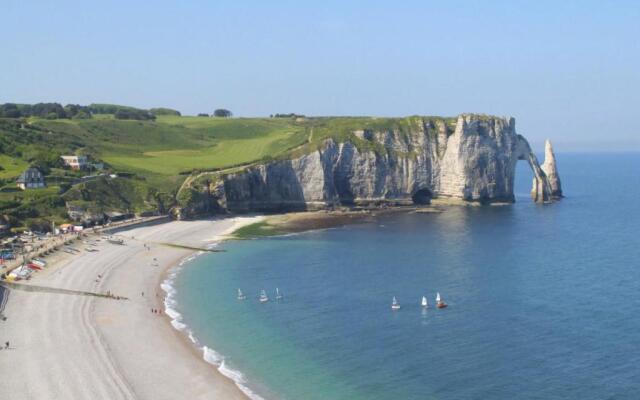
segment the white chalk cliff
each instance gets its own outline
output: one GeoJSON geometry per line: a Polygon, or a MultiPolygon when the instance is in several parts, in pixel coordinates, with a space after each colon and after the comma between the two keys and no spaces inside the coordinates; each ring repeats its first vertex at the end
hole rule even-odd
{"type": "Polygon", "coordinates": [[[515,169],[518,160],[524,160],[530,165],[533,175],[532,199],[537,202],[546,202],[560,198],[562,194],[552,146],[547,142],[545,160],[542,168],[525,138],[515,132],[515,119],[471,114],[463,114],[458,117],[455,126],[448,126],[445,120],[412,118],[409,133],[392,129],[381,131],[362,130],[353,132],[354,141],[337,142],[330,138],[317,150],[296,158],[251,166],[237,173],[212,173],[204,179],[194,179],[188,190],[195,194],[176,211],[180,217],[206,211],[276,211],[330,208],[338,206],[370,206],[426,204],[433,198],[450,198],[473,202],[513,202],[515,169]],[[361,146],[368,141],[373,146],[361,146]]]}

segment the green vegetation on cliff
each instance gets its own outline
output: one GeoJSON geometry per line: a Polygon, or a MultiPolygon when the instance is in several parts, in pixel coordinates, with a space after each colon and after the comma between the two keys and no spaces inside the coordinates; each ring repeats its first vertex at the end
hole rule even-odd
{"type": "Polygon", "coordinates": [[[166,212],[179,199],[181,203],[196,195],[187,191],[178,196],[178,190],[188,176],[207,171],[235,171],[252,164],[295,156],[318,149],[329,138],[339,141],[350,141],[363,150],[387,151],[381,144],[363,138],[355,132],[379,132],[392,131],[403,136],[418,128],[423,121],[444,121],[448,129],[452,129],[453,119],[424,117],[386,118],[355,117],[221,118],[180,116],[178,111],[165,108],[146,110],[110,104],[92,104],[73,112],[91,110],[90,118],[49,119],[34,116],[15,118],[0,118],[0,185],[5,192],[0,192],[0,212],[15,223],[27,225],[32,221],[50,218],[56,221],[66,219],[65,206],[97,211],[144,212],[166,212]],[[84,181],[79,178],[94,172],[77,173],[63,168],[60,155],[87,155],[92,162],[104,162],[106,173],[118,173],[117,180],[105,177],[84,181]],[[46,176],[48,188],[23,192],[14,191],[16,177],[29,165],[38,167],[46,176]]]}

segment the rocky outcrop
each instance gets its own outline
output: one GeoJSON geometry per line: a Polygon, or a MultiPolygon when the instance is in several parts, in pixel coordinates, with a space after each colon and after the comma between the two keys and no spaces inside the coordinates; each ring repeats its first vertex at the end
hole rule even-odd
{"type": "Polygon", "coordinates": [[[555,156],[551,142],[547,139],[545,142],[545,160],[541,167],[545,174],[550,187],[550,196],[554,199],[559,199],[563,197],[560,179],[557,169],[556,161],[555,156]]]}
{"type": "Polygon", "coordinates": [[[186,190],[198,192],[191,196],[197,201],[183,203],[177,212],[184,216],[205,212],[205,208],[232,212],[302,210],[350,206],[378,207],[388,205],[425,204],[435,197],[450,198],[473,202],[511,202],[515,200],[513,190],[517,160],[526,160],[532,169],[534,177],[532,196],[535,202],[545,202],[558,197],[560,187],[552,151],[546,158],[546,170],[541,168],[526,139],[516,133],[514,119],[465,114],[458,117],[454,125],[444,119],[411,118],[408,130],[393,129],[374,131],[364,129],[353,131],[353,140],[338,142],[332,139],[327,139],[319,149],[296,158],[276,161],[250,167],[235,173],[213,173],[201,179],[195,179],[186,190]],[[553,175],[555,180],[550,181],[547,175],[553,175]],[[204,179],[206,184],[197,184],[204,179]]]}

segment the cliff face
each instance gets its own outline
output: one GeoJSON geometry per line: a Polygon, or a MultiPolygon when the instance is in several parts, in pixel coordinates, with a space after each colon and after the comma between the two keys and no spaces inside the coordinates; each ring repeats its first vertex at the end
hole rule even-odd
{"type": "MultiPolygon", "coordinates": [[[[207,182],[205,190],[199,189],[201,194],[209,193],[206,208],[233,211],[274,211],[315,209],[357,205],[364,206],[427,204],[434,196],[481,202],[514,201],[513,189],[516,161],[525,159],[532,168],[534,179],[532,194],[534,201],[543,202],[556,198],[560,188],[552,149],[548,145],[546,171],[541,168],[526,139],[516,133],[515,120],[475,115],[460,115],[457,120],[455,130],[447,129],[444,121],[417,119],[412,123],[410,132],[386,131],[354,131],[353,135],[362,141],[370,142],[371,146],[357,146],[349,141],[338,143],[331,139],[324,142],[320,149],[294,159],[277,161],[251,167],[236,173],[216,176],[207,182]],[[554,177],[551,181],[546,175],[554,177]]],[[[204,212],[201,197],[197,203],[177,209],[178,217],[204,212]]]]}

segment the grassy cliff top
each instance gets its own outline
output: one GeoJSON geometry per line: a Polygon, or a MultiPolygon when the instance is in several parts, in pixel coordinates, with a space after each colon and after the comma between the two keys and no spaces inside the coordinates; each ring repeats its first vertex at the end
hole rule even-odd
{"type": "Polygon", "coordinates": [[[119,120],[108,114],[99,114],[90,119],[64,119],[52,120],[33,118],[22,120],[0,118],[0,165],[5,169],[0,171],[0,178],[15,178],[27,164],[33,160],[48,157],[50,161],[62,154],[87,154],[98,160],[104,161],[118,171],[130,172],[141,175],[162,185],[175,185],[181,176],[195,170],[220,169],[283,156],[294,150],[303,151],[311,150],[330,137],[338,141],[355,140],[353,132],[357,130],[371,130],[376,131],[392,129],[402,132],[409,131],[419,118],[439,119],[451,124],[454,119],[434,117],[381,118],[363,117],[268,118],[220,118],[177,116],[158,116],[155,121],[119,120]]]}
{"type": "Polygon", "coordinates": [[[370,117],[213,118],[170,115],[157,115],[155,120],[124,120],[114,118],[113,114],[94,114],[90,119],[0,118],[0,185],[6,193],[0,192],[0,215],[14,216],[21,221],[50,218],[55,208],[56,222],[64,218],[64,203],[94,205],[107,209],[152,210],[159,205],[163,208],[169,206],[178,189],[189,175],[199,171],[227,170],[260,162],[300,155],[317,149],[329,138],[339,141],[351,141],[357,146],[377,150],[380,145],[360,139],[353,132],[362,130],[379,131],[393,130],[406,135],[426,119],[431,122],[442,121],[450,128],[455,125],[455,118],[431,117],[380,118],[370,117]],[[81,154],[89,155],[91,160],[105,162],[108,170],[130,177],[115,182],[100,180],[89,183],[78,183],[79,174],[63,169],[60,160],[60,155],[81,154]],[[15,193],[15,180],[28,165],[36,165],[44,171],[49,188],[32,190],[22,193],[15,193]]]}

